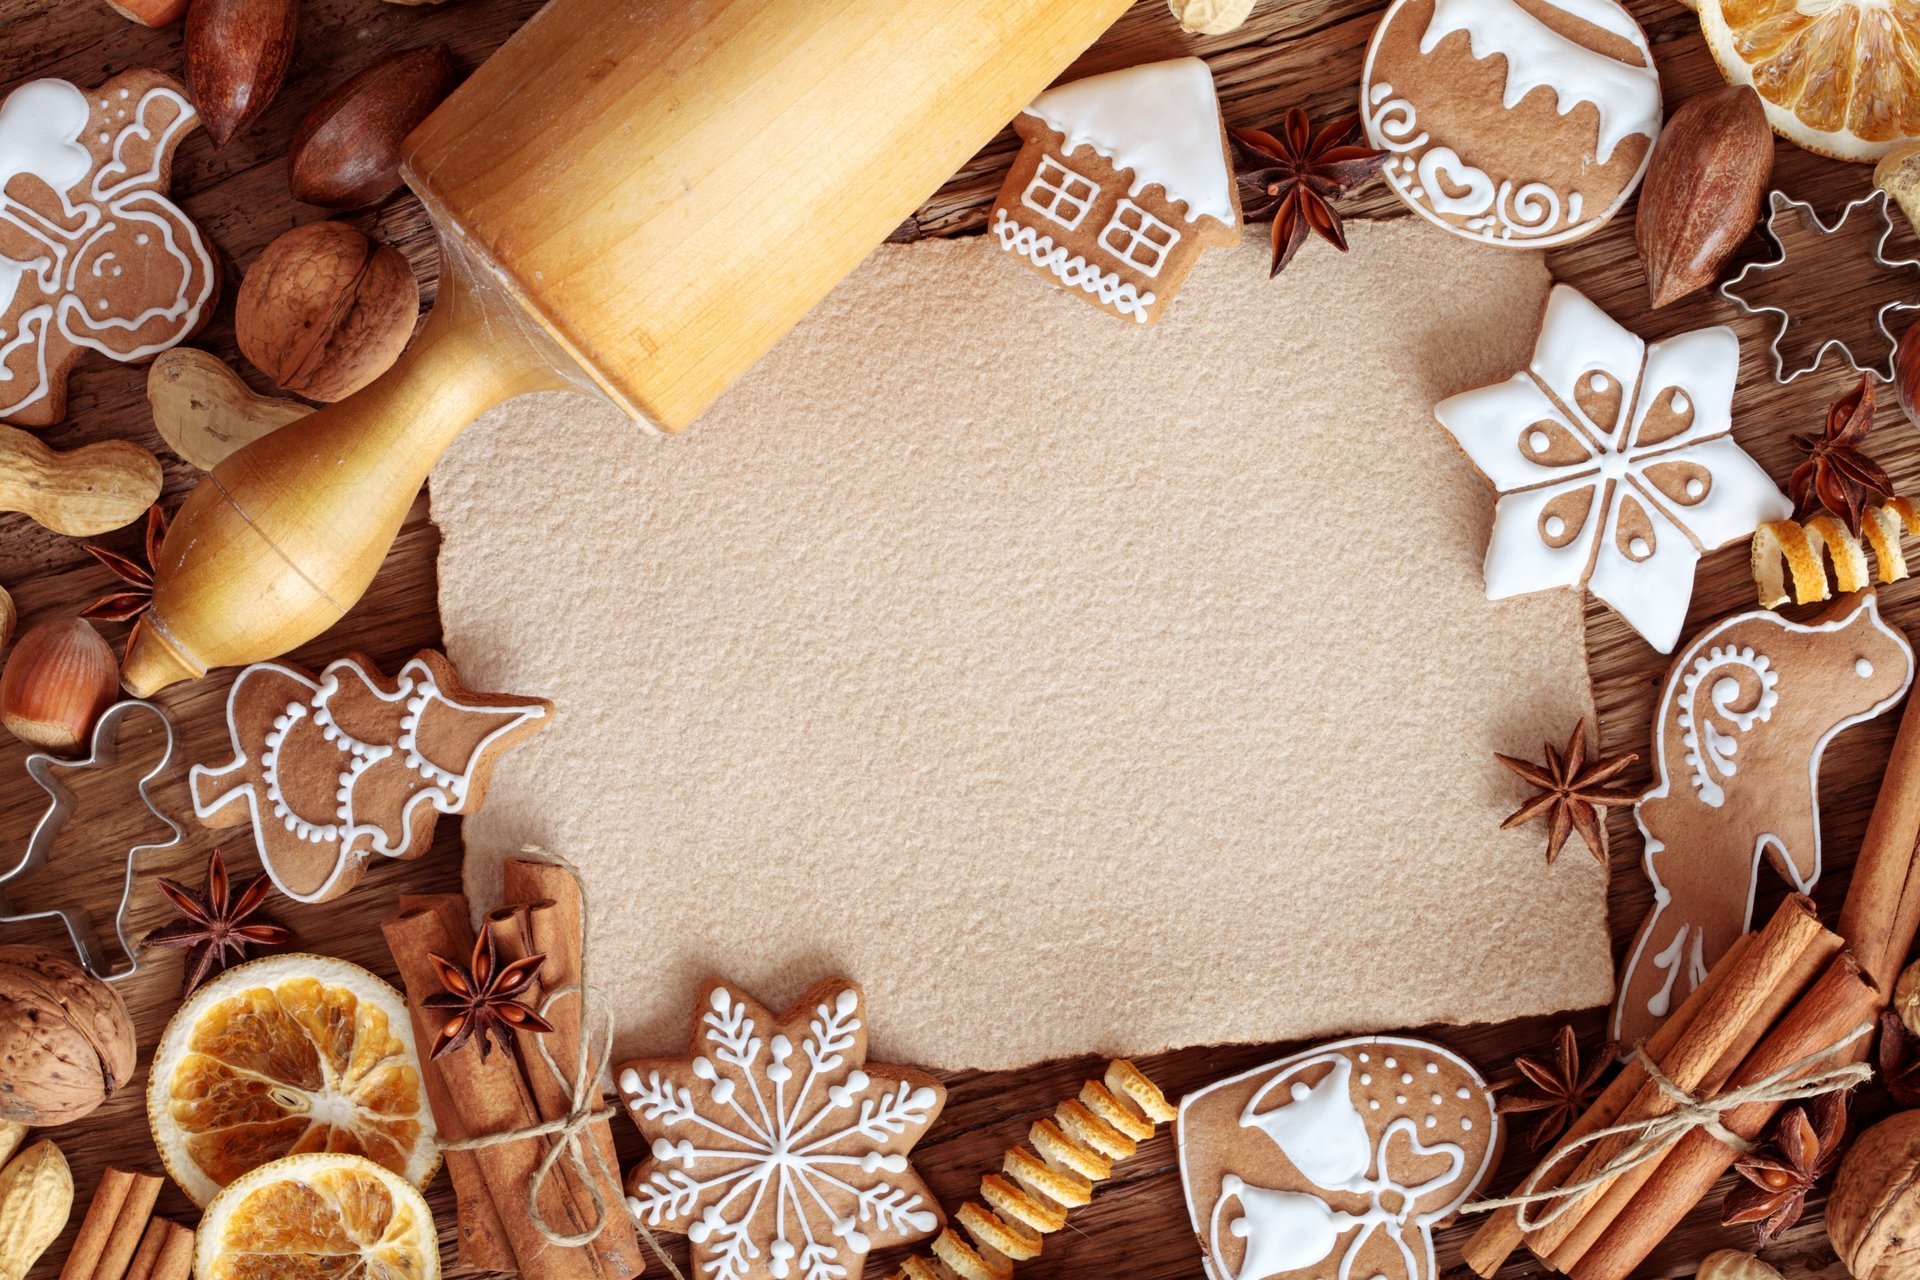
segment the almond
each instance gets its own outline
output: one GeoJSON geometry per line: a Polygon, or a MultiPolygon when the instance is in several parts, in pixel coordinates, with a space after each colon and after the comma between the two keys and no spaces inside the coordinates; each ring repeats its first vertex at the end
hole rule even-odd
{"type": "Polygon", "coordinates": [[[1639,201],[1635,240],[1648,276],[1652,306],[1657,308],[1711,284],[1723,264],[1750,232],[1757,219],[1772,169],[1773,139],[1760,98],[1750,86],[1728,86],[1689,98],[1666,123],[1654,148],[1639,201]]]}
{"type": "Polygon", "coordinates": [[[344,209],[376,203],[400,188],[399,164],[402,140],[450,93],[456,76],[451,56],[444,44],[400,52],[366,68],[330,92],[302,120],[289,150],[289,187],[297,200],[327,208],[344,209]]]}
{"type": "Polygon", "coordinates": [[[183,34],[188,89],[216,146],[223,146],[263,114],[281,86],[287,72],[298,24],[299,0],[192,0],[183,34]]]}

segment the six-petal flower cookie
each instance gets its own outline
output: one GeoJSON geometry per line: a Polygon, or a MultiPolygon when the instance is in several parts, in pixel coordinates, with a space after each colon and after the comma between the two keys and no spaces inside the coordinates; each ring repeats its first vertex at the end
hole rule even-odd
{"type": "Polygon", "coordinates": [[[1738,339],[1724,326],[1696,330],[1650,345],[1621,326],[1576,290],[1555,286],[1529,366],[1504,382],[1452,396],[1436,406],[1436,416],[1500,494],[1485,563],[1488,597],[1493,600],[1555,587],[1583,586],[1608,604],[1663,654],[1672,650],[1683,625],[1700,555],[1747,536],[1762,522],[1786,518],[1792,505],[1762,469],[1731,438],[1731,402],[1739,365],[1738,339]]]}
{"type": "Polygon", "coordinates": [[[861,989],[846,980],[821,983],[780,1018],[719,982],[708,982],[700,992],[689,1057],[628,1062],[618,1074],[618,1088],[635,1124],[650,1141],[652,1157],[629,1174],[629,1207],[648,1228],[685,1233],[691,1242],[695,1274],[709,1280],[858,1280],[868,1251],[927,1238],[942,1225],[938,1205],[906,1157],[945,1105],[944,1088],[921,1071],[866,1062],[867,1026],[861,989]]]}

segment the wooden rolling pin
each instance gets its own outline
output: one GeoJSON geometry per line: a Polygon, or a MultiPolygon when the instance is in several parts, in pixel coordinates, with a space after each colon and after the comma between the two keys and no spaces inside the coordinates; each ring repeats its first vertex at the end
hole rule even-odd
{"type": "MultiPolygon", "coordinates": [[[[552,0],[409,138],[402,172],[441,231],[446,260],[438,306],[412,347],[378,383],[232,454],[201,481],[178,513],[158,559],[153,607],[126,657],[124,684],[140,697],[218,667],[284,654],[334,624],[366,589],[431,467],[465,424],[497,403],[536,389],[595,387],[636,420],[670,431],[686,426],[1129,6],[1124,0],[552,0]]],[[[581,483],[594,483],[592,459],[580,458],[581,483]]]]}

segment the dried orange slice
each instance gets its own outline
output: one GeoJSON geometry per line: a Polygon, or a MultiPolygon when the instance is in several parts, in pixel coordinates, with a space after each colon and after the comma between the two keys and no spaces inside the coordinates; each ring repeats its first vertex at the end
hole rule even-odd
{"type": "Polygon", "coordinates": [[[1729,83],[1754,85],[1763,100],[1769,122],[1778,134],[1812,152],[1863,163],[1876,160],[1899,142],[1920,135],[1920,4],[1913,0],[1698,0],[1697,7],[1705,40],[1729,83]]]}
{"type": "Polygon", "coordinates": [[[146,1105],[154,1140],[173,1179],[202,1207],[239,1176],[281,1157],[311,1152],[343,1152],[364,1156],[422,1187],[438,1165],[436,1138],[407,1008],[400,994],[373,974],[344,960],[290,953],[237,966],[196,991],[170,1020],[154,1056],[146,1105]]]}
{"type": "Polygon", "coordinates": [[[216,1195],[204,1214],[198,1231],[194,1272],[198,1280],[290,1280],[294,1277],[325,1277],[329,1280],[438,1280],[440,1265],[435,1226],[428,1206],[415,1186],[362,1156],[310,1152],[273,1161],[240,1177],[216,1195]]]}

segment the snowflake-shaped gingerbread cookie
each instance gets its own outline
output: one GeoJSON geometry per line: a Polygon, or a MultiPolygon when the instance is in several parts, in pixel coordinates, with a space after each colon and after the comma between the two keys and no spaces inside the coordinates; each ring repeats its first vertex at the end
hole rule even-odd
{"type": "Polygon", "coordinates": [[[1724,326],[1696,330],[1650,345],[1615,322],[1577,290],[1555,286],[1529,366],[1506,381],[1450,397],[1436,406],[1436,416],[1500,494],[1485,563],[1488,598],[1495,599],[1556,587],[1583,586],[1611,606],[1661,653],[1670,653],[1682,630],[1700,555],[1750,535],[1761,522],[1787,518],[1792,503],[1730,436],[1732,396],[1740,362],[1737,336],[1724,326]]]}
{"type": "Polygon", "coordinates": [[[946,1101],[943,1087],[921,1071],[866,1062],[867,1030],[862,991],[849,981],[835,980],[817,985],[780,1018],[716,980],[702,987],[689,1057],[628,1062],[616,1080],[629,1114],[651,1145],[652,1156],[629,1176],[629,1207],[647,1227],[687,1234],[697,1274],[710,1280],[859,1280],[868,1251],[926,1238],[942,1226],[938,1205],[906,1157],[946,1101]]]}
{"type": "Polygon", "coordinates": [[[46,426],[64,418],[68,372],[87,349],[123,362],[147,359],[185,339],[200,326],[211,308],[218,281],[218,269],[197,228],[167,196],[173,153],[200,118],[178,84],[159,72],[136,69],[89,90],[55,78],[21,84],[0,102],[0,420],[26,426],[46,426]]]}

